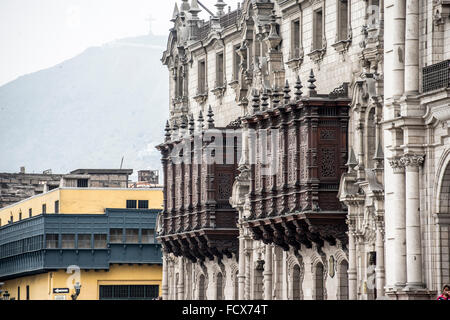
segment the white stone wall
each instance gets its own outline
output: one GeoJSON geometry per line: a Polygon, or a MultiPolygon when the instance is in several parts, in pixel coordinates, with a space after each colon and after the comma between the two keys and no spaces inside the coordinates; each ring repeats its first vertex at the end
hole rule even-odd
{"type": "MultiPolygon", "coordinates": [[[[307,1],[302,4],[302,14],[299,9],[284,17],[277,4],[275,7],[280,24],[280,34],[283,39],[282,48],[284,62],[288,62],[291,45],[291,22],[301,16],[301,28],[303,32],[303,46],[305,53],[304,61],[299,70],[294,70],[285,65],[286,78],[293,86],[299,73],[306,88],[310,70],[314,70],[317,80],[316,84],[318,93],[328,93],[345,82],[351,83],[361,71],[359,65],[358,54],[360,50],[359,43],[362,39],[361,29],[365,22],[365,0],[352,1],[351,10],[351,22],[353,34],[353,39],[348,52],[343,54],[336,51],[331,45],[335,42],[336,34],[336,11],[337,1],[327,0],[325,4],[325,31],[327,42],[327,49],[323,60],[318,64],[311,60],[307,55],[311,50],[313,32],[312,27],[312,14],[313,8],[307,1]]],[[[193,61],[189,65],[189,108],[196,118],[201,109],[204,114],[210,104],[215,114],[216,126],[225,126],[240,116],[244,115],[245,110],[236,104],[236,94],[232,87],[228,84],[223,98],[218,99],[212,92],[216,79],[216,53],[222,51],[221,46],[218,41],[213,41],[207,46],[193,50],[193,61]],[[205,104],[201,105],[193,99],[197,95],[198,81],[198,60],[207,58],[207,68],[208,98],[205,104]]],[[[234,32],[225,38],[225,69],[227,84],[231,82],[233,78],[234,58],[233,47],[241,43],[240,32],[234,32]]],[[[173,89],[170,94],[173,96],[173,89]]]]}
{"type": "MultiPolygon", "coordinates": [[[[340,248],[326,244],[322,249],[322,254],[319,254],[317,248],[303,249],[296,255],[292,250],[288,252],[278,252],[280,258],[278,262],[279,268],[275,267],[277,260],[273,258],[272,270],[278,270],[278,276],[273,275],[272,284],[273,290],[271,299],[282,300],[293,300],[292,273],[295,265],[299,265],[303,275],[299,285],[304,300],[313,300],[315,296],[315,270],[314,266],[318,263],[322,263],[324,267],[324,285],[326,300],[341,300],[339,277],[348,275],[339,273],[339,266],[342,261],[348,261],[346,253],[340,248]],[[334,268],[331,272],[330,259],[332,255],[334,259],[334,268]]],[[[230,259],[224,258],[219,265],[217,258],[213,261],[206,260],[203,264],[193,263],[184,258],[177,258],[170,254],[169,273],[169,299],[179,299],[179,283],[180,275],[184,273],[184,285],[182,300],[197,300],[199,296],[199,275],[204,275],[206,279],[206,300],[216,300],[217,294],[217,273],[223,273],[223,296],[226,301],[236,299],[236,274],[238,270],[238,263],[235,258],[230,259]],[[183,259],[183,270],[180,269],[180,259],[183,259]]],[[[260,259],[264,260],[265,245],[258,241],[252,241],[252,244],[249,285],[246,289],[251,300],[258,299],[266,299],[264,292],[264,282],[263,271],[256,270],[257,260],[260,259]]]]}

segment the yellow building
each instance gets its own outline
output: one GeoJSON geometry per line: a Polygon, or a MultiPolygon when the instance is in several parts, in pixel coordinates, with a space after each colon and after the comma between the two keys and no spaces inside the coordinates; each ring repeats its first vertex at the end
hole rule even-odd
{"type": "Polygon", "coordinates": [[[18,300],[66,300],[74,298],[84,300],[111,299],[152,299],[160,296],[162,276],[162,257],[161,248],[155,239],[156,218],[163,205],[163,192],[159,189],[132,189],[60,188],[28,199],[0,210],[0,296],[18,300]]]}

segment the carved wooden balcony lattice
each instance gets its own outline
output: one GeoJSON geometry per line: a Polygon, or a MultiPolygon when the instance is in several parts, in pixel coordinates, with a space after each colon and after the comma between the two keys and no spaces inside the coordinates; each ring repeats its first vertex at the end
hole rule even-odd
{"type": "Polygon", "coordinates": [[[311,248],[314,242],[320,247],[326,241],[333,245],[339,240],[345,247],[347,240],[346,212],[337,197],[341,175],[346,172],[346,163],[348,152],[347,139],[350,101],[346,84],[327,95],[316,94],[313,86],[309,96],[303,97],[299,89],[294,103],[289,97],[289,88],[284,102],[268,110],[262,111],[255,106],[255,112],[241,121],[254,131],[255,138],[250,140],[250,152],[255,160],[251,166],[251,186],[250,195],[251,205],[250,216],[245,218],[245,226],[251,229],[254,239],[261,240],[266,244],[273,243],[287,251],[291,247],[298,251],[302,245],[311,248]]]}
{"type": "Polygon", "coordinates": [[[229,204],[234,180],[237,174],[238,151],[240,140],[236,137],[230,141],[225,139],[231,135],[225,135],[225,128],[214,128],[211,117],[209,121],[209,129],[200,133],[194,131],[192,119],[189,128],[190,134],[184,135],[184,139],[176,139],[172,141],[168,137],[166,142],[157,147],[162,154],[162,159],[164,174],[164,207],[161,231],[158,240],[163,244],[163,250],[176,256],[183,256],[194,262],[203,261],[207,258],[213,260],[215,256],[220,259],[224,256],[231,258],[232,254],[238,254],[238,230],[237,226],[238,212],[229,204]],[[210,141],[214,141],[223,137],[223,144],[219,147],[210,141]],[[222,157],[222,161],[218,161],[218,157],[222,157]]]}

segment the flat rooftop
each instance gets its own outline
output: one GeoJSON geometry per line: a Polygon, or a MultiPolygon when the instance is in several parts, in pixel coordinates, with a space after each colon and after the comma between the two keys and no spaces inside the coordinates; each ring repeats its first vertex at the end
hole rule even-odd
{"type": "Polygon", "coordinates": [[[133,169],[78,169],[71,172],[69,173],[72,174],[125,174],[130,175],[133,173],[133,169]]]}

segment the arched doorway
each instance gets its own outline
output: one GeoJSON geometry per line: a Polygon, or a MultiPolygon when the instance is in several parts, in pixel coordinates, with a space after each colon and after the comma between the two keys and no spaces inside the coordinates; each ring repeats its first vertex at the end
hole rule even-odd
{"type": "Polygon", "coordinates": [[[450,213],[450,163],[445,170],[443,176],[442,175],[442,180],[439,192],[439,213],[442,214],[446,214],[450,213]]]}
{"type": "Polygon", "coordinates": [[[292,298],[294,300],[301,300],[301,271],[299,265],[296,265],[293,267],[292,276],[293,293],[292,298]]]}
{"type": "Polygon", "coordinates": [[[217,275],[216,284],[216,299],[219,300],[223,300],[223,276],[221,272],[220,271],[217,275]]]}
{"type": "Polygon", "coordinates": [[[201,300],[206,300],[205,287],[205,276],[202,274],[199,279],[199,290],[198,299],[201,300]]]}
{"type": "Polygon", "coordinates": [[[339,300],[347,300],[349,299],[348,276],[348,263],[345,259],[340,263],[339,268],[339,290],[340,288],[339,295],[339,300]]]}
{"type": "Polygon", "coordinates": [[[315,267],[314,278],[314,289],[315,287],[314,296],[314,300],[324,300],[324,268],[322,263],[318,262],[315,267]]]}

